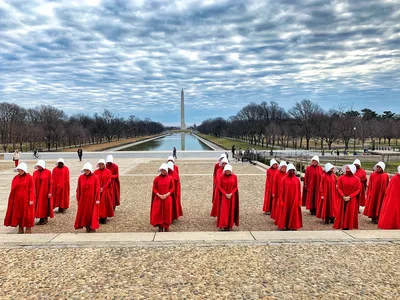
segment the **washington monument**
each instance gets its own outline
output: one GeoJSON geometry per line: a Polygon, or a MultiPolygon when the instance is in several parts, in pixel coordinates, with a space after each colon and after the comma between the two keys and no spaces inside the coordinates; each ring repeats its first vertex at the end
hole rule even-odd
{"type": "Polygon", "coordinates": [[[184,92],[182,88],[181,93],[181,130],[185,130],[186,128],[185,120],[184,107],[184,92]]]}

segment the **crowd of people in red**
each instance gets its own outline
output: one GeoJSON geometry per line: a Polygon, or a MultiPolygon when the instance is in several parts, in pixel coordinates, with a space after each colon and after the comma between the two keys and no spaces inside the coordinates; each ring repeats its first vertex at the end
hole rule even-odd
{"type": "MultiPolygon", "coordinates": [[[[364,206],[363,214],[367,216],[382,229],[400,229],[400,199],[396,191],[400,190],[400,165],[397,173],[390,181],[383,162],[378,162],[367,180],[367,173],[361,167],[361,162],[357,159],[352,164],[342,167],[344,174],[338,177],[332,164],[328,163],[322,168],[319,164],[319,156],[314,156],[305,172],[303,189],[294,165],[284,161],[278,162],[273,158],[266,173],[266,179],[263,211],[269,215],[280,230],[296,230],[302,227],[302,206],[327,224],[333,223],[333,228],[348,230],[358,228],[358,217],[360,206],[364,206]]],[[[58,212],[63,213],[69,208],[70,190],[70,171],[61,157],[52,171],[48,170],[44,161],[40,159],[36,164],[33,176],[28,173],[26,163],[22,162],[14,169],[18,173],[12,181],[7,211],[4,221],[5,226],[19,227],[19,233],[30,233],[36,218],[39,218],[38,225],[45,225],[54,215],[53,209],[58,208],[58,212]]],[[[120,205],[120,186],[118,166],[114,163],[112,155],[107,155],[106,159],[100,159],[94,172],[91,163],[85,163],[78,181],[76,192],[77,210],[74,228],[78,229],[85,228],[87,232],[94,232],[103,224],[107,224],[107,218],[114,217],[115,208],[120,205]]],[[[160,231],[168,231],[172,223],[183,215],[181,200],[181,185],[178,167],[172,155],[158,169],[159,175],[153,179],[150,214],[150,224],[160,231]]],[[[222,154],[214,167],[211,217],[216,217],[216,225],[220,230],[229,231],[235,226],[239,226],[239,199],[238,180],[225,154],[222,154]]]]}
{"type": "Polygon", "coordinates": [[[321,219],[327,224],[333,223],[333,228],[347,230],[358,229],[358,215],[360,211],[360,206],[364,206],[363,214],[369,217],[373,223],[378,224],[378,228],[385,229],[400,229],[400,196],[395,192],[400,190],[400,165],[397,169],[398,173],[389,180],[389,176],[385,171],[385,162],[379,162],[375,165],[368,181],[365,169],[361,169],[361,163],[358,158],[351,164],[342,167],[343,175],[338,177],[335,173],[335,167],[330,163],[325,164],[323,169],[319,164],[319,156],[314,156],[305,171],[303,189],[301,194],[300,179],[295,176],[295,167],[283,161],[279,164],[275,159],[271,160],[267,172],[263,210],[274,220],[279,229],[286,230],[296,230],[302,227],[302,217],[301,206],[305,206],[309,213],[321,219]]]}
{"type": "MultiPolygon", "coordinates": [[[[65,213],[70,205],[70,173],[63,158],[59,158],[52,171],[46,168],[46,162],[40,159],[34,167],[33,176],[28,173],[28,167],[26,163],[20,162],[14,171],[18,173],[12,180],[6,215],[4,221],[4,226],[18,227],[18,233],[31,233],[31,229],[35,224],[35,218],[39,218],[37,225],[44,225],[48,223],[48,219],[54,217],[54,209],[58,208],[58,213],[65,213]]],[[[86,232],[94,232],[103,224],[107,224],[107,218],[114,216],[115,207],[120,205],[120,186],[118,166],[113,162],[113,155],[107,155],[106,160],[100,159],[94,172],[91,163],[85,163],[82,169],[82,174],[79,178],[76,191],[77,211],[74,227],[77,229],[86,228],[86,232]]]]}

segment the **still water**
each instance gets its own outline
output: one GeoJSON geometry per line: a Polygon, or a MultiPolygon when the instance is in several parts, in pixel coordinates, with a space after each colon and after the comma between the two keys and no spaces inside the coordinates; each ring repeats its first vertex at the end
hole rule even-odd
{"type": "Polygon", "coordinates": [[[190,134],[182,133],[175,133],[168,136],[153,140],[143,143],[127,148],[122,149],[119,151],[172,151],[173,147],[176,147],[177,150],[213,150],[201,141],[195,136],[190,134]]]}

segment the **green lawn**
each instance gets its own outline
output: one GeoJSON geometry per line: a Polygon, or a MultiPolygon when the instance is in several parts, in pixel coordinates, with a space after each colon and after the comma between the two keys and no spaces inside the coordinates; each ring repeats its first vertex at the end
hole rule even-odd
{"type": "Polygon", "coordinates": [[[239,150],[240,147],[242,150],[246,150],[248,148],[253,148],[257,150],[269,150],[268,148],[259,146],[257,145],[253,145],[246,143],[234,140],[222,138],[219,138],[214,136],[196,133],[198,135],[201,137],[210,141],[224,149],[229,150],[231,150],[233,145],[235,145],[235,150],[239,150]]]}

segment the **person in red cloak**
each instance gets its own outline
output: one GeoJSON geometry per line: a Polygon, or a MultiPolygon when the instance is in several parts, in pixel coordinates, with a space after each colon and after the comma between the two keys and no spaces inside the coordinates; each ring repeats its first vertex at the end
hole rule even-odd
{"type": "Polygon", "coordinates": [[[213,179],[213,189],[212,198],[212,202],[214,202],[215,191],[216,187],[216,183],[218,174],[218,170],[222,168],[223,171],[223,167],[221,165],[221,161],[225,158],[226,160],[226,154],[222,153],[218,161],[214,166],[213,179]]]}
{"type": "Polygon", "coordinates": [[[85,163],[83,167],[81,172],[83,173],[78,179],[78,183],[76,193],[76,198],[78,202],[78,207],[74,227],[76,229],[86,228],[86,232],[94,232],[100,227],[99,222],[99,216],[100,192],[100,182],[98,177],[93,173],[92,169],[92,165],[89,163],[85,163]]]}
{"type": "Polygon", "coordinates": [[[45,161],[39,160],[35,166],[36,171],[33,173],[33,177],[35,185],[35,195],[36,199],[35,206],[35,218],[40,218],[38,225],[44,225],[48,223],[48,217],[54,218],[52,193],[53,189],[53,183],[51,171],[45,168],[45,161]]]}
{"type": "Polygon", "coordinates": [[[179,173],[179,167],[176,165],[175,160],[173,156],[169,156],[166,163],[169,164],[167,163],[172,162],[174,166],[174,173],[175,171],[178,175],[179,173]]]}
{"type": "Polygon", "coordinates": [[[270,217],[275,220],[275,224],[279,223],[278,222],[278,214],[280,206],[278,202],[279,195],[279,191],[281,184],[281,182],[282,178],[286,176],[287,164],[285,161],[281,161],[278,168],[279,172],[275,172],[272,182],[272,208],[270,217]]]}
{"type": "Polygon", "coordinates": [[[13,170],[19,174],[15,176],[12,181],[10,194],[8,200],[8,204],[6,214],[4,220],[4,226],[18,227],[18,234],[24,234],[24,228],[26,228],[25,233],[30,234],[31,232],[31,228],[34,227],[34,204],[35,200],[34,183],[33,177],[27,172],[27,164],[22,162],[13,170]]]}
{"type": "Polygon", "coordinates": [[[339,177],[337,187],[338,194],[337,203],[336,214],[334,223],[333,228],[338,229],[350,230],[353,229],[358,229],[358,199],[361,189],[361,182],[359,178],[354,175],[356,172],[356,167],[353,165],[347,165],[343,167],[345,174],[339,177]]]}
{"type": "Polygon", "coordinates": [[[385,162],[378,162],[374,167],[374,172],[370,176],[369,180],[368,189],[367,199],[365,207],[363,214],[369,217],[373,223],[377,224],[379,217],[381,208],[387,187],[389,183],[389,178],[388,174],[384,172],[385,168],[385,162]]]}
{"type": "Polygon", "coordinates": [[[106,164],[104,159],[100,159],[97,165],[97,169],[93,173],[99,178],[100,184],[100,195],[99,216],[99,220],[100,224],[107,224],[107,217],[114,217],[113,203],[111,185],[111,171],[105,167],[106,164]]]}
{"type": "Polygon", "coordinates": [[[115,211],[116,206],[120,206],[120,187],[119,172],[119,168],[117,164],[113,163],[113,156],[111,155],[107,155],[106,158],[106,168],[110,170],[112,174],[111,178],[112,184],[113,206],[115,211]]]}
{"type": "Polygon", "coordinates": [[[238,183],[237,176],[233,174],[231,165],[227,164],[223,169],[223,173],[218,180],[217,191],[215,199],[217,214],[216,226],[221,230],[230,231],[234,225],[239,226],[239,198],[238,183]]]}
{"type": "Polygon", "coordinates": [[[366,201],[366,196],[367,182],[367,178],[365,170],[361,168],[361,163],[359,159],[354,159],[356,160],[352,163],[356,166],[357,170],[355,174],[360,180],[362,185],[362,187],[360,195],[359,206],[363,206],[364,208],[366,201]]]}
{"type": "Polygon", "coordinates": [[[179,219],[179,217],[183,216],[183,214],[181,202],[181,187],[179,174],[174,171],[174,165],[171,161],[167,163],[168,169],[168,175],[172,177],[174,180],[174,192],[172,195],[172,205],[173,221],[179,219]]]}
{"type": "Polygon", "coordinates": [[[319,164],[319,156],[314,156],[311,160],[311,165],[306,168],[304,179],[303,193],[306,193],[305,202],[306,200],[306,209],[310,211],[311,215],[316,215],[316,211],[319,204],[320,196],[319,194],[320,182],[323,171],[319,164]]]}
{"type": "Polygon", "coordinates": [[[287,176],[283,177],[281,181],[280,189],[279,194],[279,200],[280,210],[278,213],[279,215],[277,225],[279,229],[284,230],[296,230],[302,227],[301,196],[301,186],[300,179],[296,175],[296,170],[294,164],[288,164],[287,169],[287,176]]]}
{"type": "Polygon", "coordinates": [[[70,198],[70,175],[68,167],[65,166],[64,158],[59,158],[56,164],[56,167],[52,169],[53,188],[52,195],[53,203],[53,207],[56,208],[58,207],[58,212],[61,213],[65,212],[69,208],[70,198]]]}
{"type": "Polygon", "coordinates": [[[272,185],[274,176],[278,171],[279,173],[278,167],[278,163],[275,159],[271,159],[270,162],[270,167],[267,169],[266,174],[266,179],[264,196],[263,211],[266,213],[271,213],[272,209],[272,198],[273,200],[272,193],[272,185]]]}
{"type": "Polygon", "coordinates": [[[163,163],[158,170],[161,173],[153,179],[153,184],[151,200],[150,219],[150,224],[155,227],[158,227],[158,232],[168,231],[169,227],[172,222],[172,195],[174,191],[174,181],[172,177],[168,175],[168,168],[167,164],[163,163]]]}
{"type": "Polygon", "coordinates": [[[319,206],[316,214],[317,218],[320,218],[325,221],[325,224],[334,223],[335,209],[337,202],[337,187],[336,189],[337,179],[334,173],[334,167],[331,163],[327,163],[324,168],[325,172],[322,175],[320,185],[320,191],[321,199],[319,202],[319,206]]]}
{"type": "Polygon", "coordinates": [[[386,191],[385,197],[383,202],[378,223],[378,228],[383,229],[400,229],[400,199],[399,195],[400,187],[400,165],[397,169],[397,174],[394,175],[390,181],[386,191]]]}
{"type": "Polygon", "coordinates": [[[229,163],[228,159],[225,157],[219,162],[220,168],[217,169],[215,176],[215,181],[214,179],[215,184],[215,188],[213,196],[212,209],[210,215],[210,216],[215,217],[217,217],[217,210],[218,210],[216,202],[214,200],[217,196],[219,192],[218,187],[220,177],[223,175],[223,171],[225,166],[229,163]]]}

